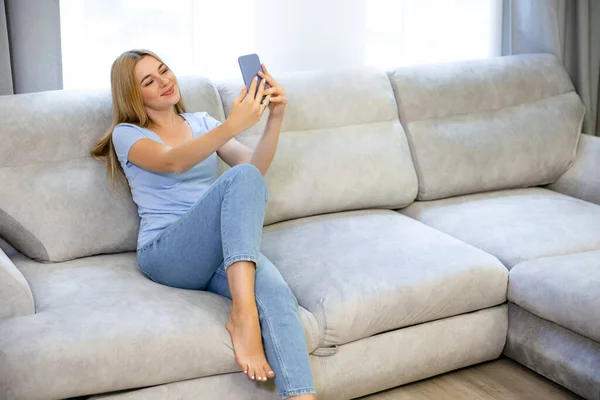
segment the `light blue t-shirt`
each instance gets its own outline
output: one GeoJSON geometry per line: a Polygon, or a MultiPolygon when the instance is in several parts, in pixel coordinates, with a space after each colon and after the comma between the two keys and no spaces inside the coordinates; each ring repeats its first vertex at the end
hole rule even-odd
{"type": "MultiPolygon", "coordinates": [[[[146,170],[132,163],[128,159],[129,150],[134,143],[143,138],[148,138],[157,142],[163,143],[159,136],[149,129],[127,123],[123,123],[116,126],[112,135],[112,139],[118,158],[130,185],[133,199],[138,208],[138,213],[141,218],[137,244],[138,249],[147,244],[169,225],[183,216],[201,197],[204,193],[218,178],[218,158],[215,152],[189,170],[183,173],[159,173],[146,170]]],[[[180,114],[191,125],[193,137],[198,137],[217,127],[220,123],[205,112],[180,114]]]]}

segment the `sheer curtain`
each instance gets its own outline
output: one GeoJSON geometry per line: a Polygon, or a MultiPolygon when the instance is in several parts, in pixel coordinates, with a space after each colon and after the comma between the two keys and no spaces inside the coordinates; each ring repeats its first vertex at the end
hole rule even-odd
{"type": "Polygon", "coordinates": [[[383,69],[397,66],[493,57],[501,55],[502,0],[305,0],[301,2],[274,0],[105,0],[60,0],[63,79],[64,89],[108,87],[110,64],[121,52],[134,48],[147,48],[161,56],[178,75],[200,74],[216,80],[240,77],[237,56],[256,52],[274,75],[294,71],[335,69],[363,66],[372,66],[383,69]]]}

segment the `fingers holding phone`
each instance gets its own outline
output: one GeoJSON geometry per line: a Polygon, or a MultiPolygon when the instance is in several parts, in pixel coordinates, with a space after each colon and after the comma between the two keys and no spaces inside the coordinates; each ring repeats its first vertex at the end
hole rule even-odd
{"type": "Polygon", "coordinates": [[[270,116],[278,118],[283,118],[283,115],[288,102],[286,93],[284,87],[274,79],[263,63],[262,67],[262,71],[257,74],[264,79],[269,88],[265,90],[263,94],[269,97],[269,102],[270,116]]]}
{"type": "Polygon", "coordinates": [[[265,79],[260,79],[256,75],[251,82],[250,88],[246,97],[244,101],[251,101],[253,102],[258,101],[260,104],[260,100],[262,97],[262,93],[265,91],[264,87],[265,79]]]}
{"type": "Polygon", "coordinates": [[[261,103],[264,90],[264,79],[259,86],[258,81],[258,76],[252,80],[249,90],[244,86],[241,93],[233,100],[229,116],[227,120],[233,128],[237,134],[249,128],[257,123],[261,118],[268,103],[261,103]],[[256,93],[253,97],[252,93],[256,93]]]}
{"type": "Polygon", "coordinates": [[[228,120],[231,120],[233,126],[240,132],[247,129],[259,121],[268,106],[273,111],[271,99],[274,97],[280,97],[280,91],[270,92],[275,82],[259,59],[258,55],[254,54],[249,54],[237,58],[245,85],[240,94],[233,102],[228,120]]]}
{"type": "MultiPolygon", "coordinates": [[[[265,95],[266,87],[266,79],[261,79],[257,89],[253,101],[258,102],[262,108],[262,112],[264,112],[270,101],[270,95],[265,95]]],[[[250,94],[254,92],[253,90],[250,90],[250,94]]]]}

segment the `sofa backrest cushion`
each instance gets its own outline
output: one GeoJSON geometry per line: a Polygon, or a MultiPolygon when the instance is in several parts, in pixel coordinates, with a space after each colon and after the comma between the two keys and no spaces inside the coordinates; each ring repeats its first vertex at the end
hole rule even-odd
{"type": "MultiPolygon", "coordinates": [[[[111,125],[111,99],[109,90],[95,91],[53,91],[7,96],[0,96],[0,129],[2,144],[0,148],[0,235],[25,255],[40,261],[62,261],[95,254],[135,250],[139,223],[137,209],[125,187],[115,190],[109,182],[104,164],[91,158],[89,151],[111,125]]],[[[217,119],[222,119],[224,114],[215,86],[204,77],[184,78],[179,79],[183,97],[189,112],[206,111],[217,119]]]]}
{"type": "MultiPolygon", "coordinates": [[[[405,134],[399,121],[393,92],[385,73],[371,68],[358,68],[331,72],[325,71],[296,73],[275,77],[284,86],[288,101],[275,157],[265,177],[269,192],[265,220],[266,224],[318,214],[365,208],[399,208],[408,205],[415,199],[417,188],[416,174],[405,134]]],[[[259,123],[236,137],[254,150],[264,132],[269,113],[267,110],[259,123]]],[[[240,79],[233,82],[226,82],[218,85],[225,111],[228,116],[233,99],[239,94],[243,83],[240,79]]]]}
{"type": "Polygon", "coordinates": [[[584,107],[566,71],[555,56],[547,54],[535,54],[500,57],[493,59],[465,62],[401,68],[388,72],[397,102],[399,116],[408,136],[419,181],[418,200],[432,200],[470,193],[547,184],[553,182],[566,171],[574,159],[584,113],[584,107]]]}

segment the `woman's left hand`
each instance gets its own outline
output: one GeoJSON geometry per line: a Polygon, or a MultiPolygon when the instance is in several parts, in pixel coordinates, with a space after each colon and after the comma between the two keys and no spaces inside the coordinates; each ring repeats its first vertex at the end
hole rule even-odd
{"type": "Polygon", "coordinates": [[[284,87],[275,80],[269,73],[264,64],[261,64],[263,71],[258,72],[259,77],[263,78],[270,87],[264,91],[263,95],[267,96],[264,101],[269,101],[270,116],[279,117],[283,117],[284,111],[287,104],[287,99],[284,87]]]}

